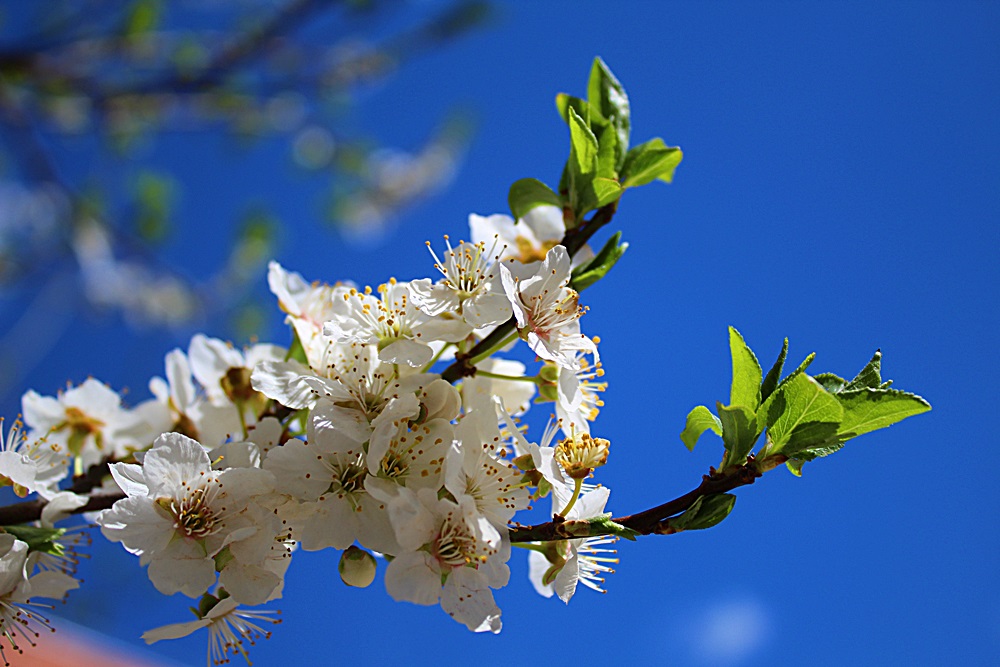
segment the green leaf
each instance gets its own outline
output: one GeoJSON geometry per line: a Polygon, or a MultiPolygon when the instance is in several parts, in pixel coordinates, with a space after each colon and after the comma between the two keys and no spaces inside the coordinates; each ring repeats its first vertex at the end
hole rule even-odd
{"type": "Polygon", "coordinates": [[[766,401],[776,388],[780,378],[784,363],[787,357],[788,345],[788,338],[785,337],[782,348],[776,361],[762,381],[761,388],[761,402],[766,401]]]}
{"type": "Polygon", "coordinates": [[[835,395],[843,410],[843,418],[840,423],[838,433],[841,440],[846,440],[868,432],[887,427],[908,417],[928,411],[932,408],[925,399],[917,395],[897,390],[865,387],[857,389],[846,389],[835,395]]]}
{"type": "Polygon", "coordinates": [[[46,553],[57,556],[65,556],[65,549],[57,540],[65,534],[66,529],[48,528],[25,525],[10,525],[3,527],[3,531],[28,544],[29,551],[46,553]]]}
{"type": "Polygon", "coordinates": [[[618,159],[616,154],[619,140],[613,127],[609,126],[604,128],[598,128],[594,130],[598,140],[598,160],[597,175],[617,182],[618,171],[618,159]]]}
{"type": "Polygon", "coordinates": [[[732,362],[732,380],[730,400],[730,404],[748,406],[754,413],[760,405],[761,399],[762,371],[758,361],[739,332],[734,328],[730,326],[729,331],[732,362]]]}
{"type": "Polygon", "coordinates": [[[635,530],[615,522],[608,516],[601,515],[586,520],[593,529],[588,533],[591,535],[614,535],[634,542],[639,533],[635,530]]]}
{"type": "Polygon", "coordinates": [[[562,93],[556,95],[556,103],[557,109],[564,121],[568,124],[571,122],[569,112],[571,109],[579,116],[586,121],[589,128],[602,128],[609,125],[608,120],[603,117],[598,110],[593,107],[585,100],[562,93]]]}
{"type": "Polygon", "coordinates": [[[866,387],[879,388],[882,383],[881,376],[881,351],[877,349],[872,358],[858,374],[844,389],[849,390],[857,389],[866,387]]]}
{"type": "Polygon", "coordinates": [[[588,122],[573,109],[569,107],[568,111],[571,142],[571,171],[583,175],[588,175],[596,172],[597,166],[598,141],[594,133],[590,128],[588,122]]]}
{"type": "Polygon", "coordinates": [[[546,205],[561,207],[562,203],[558,195],[542,182],[536,179],[525,178],[517,181],[510,188],[508,198],[509,207],[515,220],[518,220],[535,207],[546,205]]]}
{"type": "Polygon", "coordinates": [[[782,380],[768,398],[763,402],[757,412],[759,428],[763,429],[770,427],[781,413],[781,409],[773,407],[779,393],[782,388],[805,371],[815,358],[815,353],[811,353],[796,369],[782,380]]]}
{"type": "Polygon", "coordinates": [[[787,468],[791,473],[797,477],[801,477],[801,471],[805,461],[798,459],[789,459],[786,463],[787,468]]]}
{"type": "Polygon", "coordinates": [[[813,377],[828,392],[836,394],[845,388],[847,381],[833,373],[823,373],[813,376],[813,377]]]}
{"type": "Polygon", "coordinates": [[[806,461],[810,461],[820,457],[824,457],[840,450],[843,446],[843,442],[838,439],[833,439],[822,446],[816,447],[809,447],[794,452],[794,460],[806,461]]]}
{"type": "Polygon", "coordinates": [[[302,343],[295,328],[292,325],[291,329],[292,335],[292,342],[287,351],[285,357],[284,361],[294,360],[308,366],[308,359],[302,343]]]}
{"type": "Polygon", "coordinates": [[[615,179],[602,175],[602,171],[599,167],[599,146],[597,138],[584,119],[571,107],[568,110],[571,141],[570,157],[566,166],[564,184],[568,191],[568,197],[577,221],[587,212],[616,201],[621,196],[622,188],[615,179]]]}
{"type": "Polygon", "coordinates": [[[636,146],[627,152],[621,167],[620,177],[624,187],[636,187],[648,184],[654,180],[660,180],[668,183],[672,182],[674,173],[683,156],[681,149],[677,147],[668,147],[661,138],[656,138],[636,146]]]}
{"type": "Polygon", "coordinates": [[[675,533],[687,530],[698,530],[710,528],[718,524],[730,514],[736,502],[736,496],[731,494],[718,494],[709,496],[700,496],[687,511],[677,516],[667,520],[667,524],[675,533]]]}
{"type": "Polygon", "coordinates": [[[722,424],[718,418],[705,406],[698,406],[691,410],[687,417],[686,425],[680,436],[680,438],[689,451],[693,450],[698,440],[705,431],[710,429],[717,435],[722,436],[722,424]]]}
{"type": "Polygon", "coordinates": [[[769,402],[767,422],[769,426],[770,443],[768,455],[783,452],[790,456],[795,451],[818,446],[827,446],[835,435],[843,415],[843,410],[837,398],[825,391],[819,383],[804,373],[798,373],[776,391],[769,402]]]}
{"type": "Polygon", "coordinates": [[[616,232],[605,244],[597,255],[588,262],[573,270],[570,285],[577,292],[582,291],[604,277],[617,262],[628,248],[628,243],[619,244],[622,232],[616,232]]]}
{"type": "Polygon", "coordinates": [[[630,129],[630,105],[625,89],[600,57],[596,57],[593,63],[588,83],[588,104],[609,122],[616,134],[614,167],[616,171],[621,165],[629,145],[630,129]]]}
{"type": "Polygon", "coordinates": [[[726,453],[720,468],[724,470],[733,465],[742,465],[746,463],[747,455],[751,452],[760,432],[754,410],[741,405],[722,406],[718,403],[717,407],[726,453]]]}

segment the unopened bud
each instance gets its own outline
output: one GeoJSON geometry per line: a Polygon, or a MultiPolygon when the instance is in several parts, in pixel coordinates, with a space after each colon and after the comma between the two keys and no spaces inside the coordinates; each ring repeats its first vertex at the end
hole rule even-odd
{"type": "Polygon", "coordinates": [[[338,566],[338,571],[343,582],[350,586],[364,588],[368,586],[374,581],[376,573],[376,563],[374,557],[368,552],[353,545],[342,553],[338,566]]]}

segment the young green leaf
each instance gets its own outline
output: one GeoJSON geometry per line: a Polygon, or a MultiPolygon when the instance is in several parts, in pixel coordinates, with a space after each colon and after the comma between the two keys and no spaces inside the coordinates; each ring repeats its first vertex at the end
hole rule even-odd
{"type": "Polygon", "coordinates": [[[768,454],[784,452],[788,454],[811,447],[829,446],[843,417],[843,410],[837,398],[825,391],[819,383],[804,373],[799,373],[782,385],[769,400],[767,420],[771,445],[768,454]]]}
{"type": "Polygon", "coordinates": [[[588,104],[612,125],[617,136],[615,151],[615,171],[620,167],[629,145],[630,127],[630,104],[624,88],[600,57],[594,59],[588,83],[588,104]]]}
{"type": "Polygon", "coordinates": [[[601,129],[610,125],[609,121],[601,115],[600,111],[596,108],[591,106],[586,100],[563,93],[556,95],[556,106],[559,113],[565,122],[569,125],[570,121],[569,110],[571,109],[579,116],[586,121],[589,127],[596,133],[595,128],[601,129]]]}
{"type": "Polygon", "coordinates": [[[791,473],[797,477],[801,477],[802,474],[801,471],[805,461],[798,459],[789,459],[786,463],[786,467],[791,473]]]}
{"type": "Polygon", "coordinates": [[[668,147],[661,138],[657,138],[633,147],[625,156],[620,171],[620,177],[624,187],[636,187],[648,184],[654,180],[661,180],[668,183],[672,182],[674,173],[683,156],[681,149],[677,147],[668,147]]]}
{"type": "Polygon", "coordinates": [[[812,377],[827,391],[834,394],[838,393],[844,389],[847,383],[845,379],[838,376],[832,373],[822,373],[812,377]]]}
{"type": "Polygon", "coordinates": [[[552,205],[561,207],[562,203],[558,195],[542,182],[536,179],[526,178],[517,181],[509,188],[508,203],[513,216],[517,220],[521,218],[533,208],[544,205],[552,205]]]}
{"type": "Polygon", "coordinates": [[[622,232],[618,232],[609,239],[598,253],[588,262],[573,270],[570,285],[575,291],[580,292],[603,278],[617,262],[628,248],[628,243],[619,244],[622,232]]]}
{"type": "MultiPolygon", "coordinates": [[[[608,166],[601,167],[599,153],[600,146],[597,138],[585,121],[571,106],[568,111],[571,140],[570,157],[565,168],[565,180],[559,187],[568,189],[568,198],[574,213],[575,220],[579,220],[587,212],[614,202],[621,196],[622,188],[615,179],[604,174],[608,166]]],[[[601,136],[613,136],[606,129],[601,136]]],[[[607,160],[607,152],[603,155],[607,160]]]]}
{"type": "Polygon", "coordinates": [[[570,107],[568,111],[571,145],[570,168],[572,174],[587,176],[596,173],[597,163],[598,141],[586,120],[570,107]]]}
{"type": "Polygon", "coordinates": [[[756,357],[747,345],[739,332],[734,327],[729,327],[730,345],[732,360],[732,380],[730,400],[730,405],[740,405],[749,407],[751,411],[756,411],[760,404],[761,400],[762,370],[756,357]]]}
{"type": "Polygon", "coordinates": [[[718,418],[705,406],[698,406],[691,410],[687,417],[686,425],[680,436],[680,438],[689,451],[693,450],[697,442],[703,433],[708,430],[712,431],[717,435],[722,436],[722,424],[718,418]]]}
{"type": "Polygon", "coordinates": [[[687,530],[697,530],[710,528],[718,524],[729,515],[735,504],[736,496],[731,494],[716,494],[709,496],[701,496],[683,513],[667,520],[668,527],[674,532],[679,532],[687,530]]]}
{"type": "Polygon", "coordinates": [[[746,463],[746,459],[760,434],[756,417],[753,410],[741,405],[722,406],[718,403],[717,408],[722,429],[722,435],[726,453],[720,468],[724,470],[732,465],[742,465],[746,463]]]}
{"type": "Polygon", "coordinates": [[[49,528],[26,525],[3,526],[3,530],[13,535],[18,539],[28,544],[29,552],[40,552],[62,557],[65,553],[65,549],[57,540],[67,532],[61,528],[49,528]]]}
{"type": "Polygon", "coordinates": [[[849,390],[857,389],[866,387],[879,388],[882,383],[881,376],[881,351],[877,349],[872,358],[858,374],[844,389],[849,390]]]}
{"type": "Polygon", "coordinates": [[[769,428],[774,422],[777,416],[781,414],[781,408],[774,405],[782,388],[805,371],[815,358],[815,353],[811,353],[795,370],[778,383],[774,391],[762,403],[757,412],[758,425],[760,429],[769,428]]]}
{"type": "Polygon", "coordinates": [[[846,389],[834,395],[843,408],[843,418],[839,424],[838,435],[842,441],[868,432],[887,427],[908,417],[928,411],[932,408],[925,399],[917,395],[897,390],[865,387],[857,389],[846,389]]]}
{"type": "Polygon", "coordinates": [[[780,378],[784,363],[787,357],[788,345],[788,338],[785,337],[782,348],[776,361],[762,381],[761,388],[761,402],[766,401],[776,388],[780,378]]]}

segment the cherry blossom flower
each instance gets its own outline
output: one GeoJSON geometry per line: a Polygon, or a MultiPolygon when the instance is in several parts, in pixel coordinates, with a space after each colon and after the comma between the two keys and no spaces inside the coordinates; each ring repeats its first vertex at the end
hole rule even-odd
{"type": "Polygon", "coordinates": [[[486,216],[470,214],[469,219],[470,230],[473,243],[493,244],[499,241],[499,251],[500,259],[513,258],[526,264],[544,259],[546,253],[553,247],[559,244],[566,231],[561,208],[546,205],[534,208],[517,221],[503,213],[486,216]]]}
{"type": "Polygon", "coordinates": [[[148,645],[162,640],[180,638],[206,627],[209,633],[207,657],[207,665],[217,665],[229,663],[229,655],[241,655],[250,664],[247,645],[253,646],[259,638],[269,639],[272,633],[264,628],[262,624],[280,624],[282,619],[273,617],[281,614],[278,610],[251,610],[240,608],[238,602],[230,596],[219,599],[214,596],[205,595],[212,603],[207,611],[198,610],[199,619],[163,626],[144,632],[142,637],[148,645]]]}
{"type": "Polygon", "coordinates": [[[455,496],[466,495],[474,499],[477,510],[499,529],[504,529],[517,511],[528,508],[529,493],[522,483],[523,474],[502,458],[505,452],[501,445],[501,438],[495,414],[481,411],[467,413],[456,428],[456,440],[449,451],[444,484],[445,488],[455,496]]]}
{"type": "Polygon", "coordinates": [[[393,400],[377,420],[368,447],[368,466],[371,476],[365,480],[367,489],[377,486],[386,494],[391,495],[397,486],[406,486],[411,489],[426,488],[437,490],[441,485],[446,457],[454,437],[454,427],[445,419],[420,420],[420,405],[415,396],[408,395],[393,400]]]}
{"type": "Polygon", "coordinates": [[[242,352],[222,340],[196,334],[192,339],[188,353],[192,373],[201,385],[212,404],[223,406],[234,405],[251,415],[256,415],[257,410],[246,410],[246,404],[256,398],[256,392],[252,388],[250,379],[253,369],[258,363],[266,361],[283,361],[287,350],[276,345],[266,344],[253,345],[242,352]]]}
{"type": "Polygon", "coordinates": [[[57,445],[50,443],[45,439],[28,440],[21,424],[17,419],[12,425],[5,439],[3,431],[3,419],[0,417],[0,486],[12,485],[16,495],[23,497],[36,492],[44,498],[51,499],[59,492],[58,483],[68,475],[68,451],[57,445]]]}
{"type": "Polygon", "coordinates": [[[208,454],[201,444],[177,433],[167,433],[160,436],[144,457],[142,465],[115,463],[111,465],[112,476],[127,496],[99,514],[97,520],[105,537],[113,542],[121,542],[128,551],[140,557],[140,564],[149,566],[148,575],[158,590],[168,595],[180,592],[192,597],[202,594],[215,583],[216,565],[214,558],[229,544],[254,535],[259,529],[246,511],[255,496],[270,492],[274,487],[274,476],[269,472],[253,468],[231,468],[221,471],[213,470],[208,454]]]}
{"type": "Polygon", "coordinates": [[[192,373],[187,355],[181,349],[174,349],[165,356],[165,368],[166,380],[156,376],[149,381],[149,388],[155,399],[136,405],[136,412],[146,420],[157,434],[169,431],[180,433],[211,446],[222,443],[242,429],[239,410],[231,401],[213,405],[198,389],[192,378],[192,373]]]}
{"type": "Polygon", "coordinates": [[[596,361],[592,364],[587,361],[585,352],[576,352],[574,366],[568,367],[558,366],[556,401],[556,413],[564,432],[589,433],[589,422],[596,418],[603,403],[598,394],[606,390],[608,382],[598,381],[605,375],[600,361],[596,361]]]}
{"type": "Polygon", "coordinates": [[[280,307],[287,315],[286,321],[292,325],[304,349],[309,366],[320,371],[327,363],[329,340],[322,334],[324,322],[333,318],[335,312],[340,312],[345,309],[343,297],[354,285],[349,284],[330,285],[318,283],[308,284],[299,273],[287,271],[276,262],[269,263],[268,284],[273,294],[278,297],[280,307]]]}
{"type": "Polygon", "coordinates": [[[0,657],[6,665],[10,665],[4,650],[4,643],[18,653],[23,653],[22,641],[34,647],[40,629],[53,630],[47,618],[37,608],[51,608],[51,606],[34,601],[38,598],[63,599],[68,591],[78,587],[79,582],[65,573],[56,571],[43,571],[28,577],[29,545],[8,533],[0,533],[0,657]]]}
{"type": "Polygon", "coordinates": [[[369,548],[384,552],[395,550],[396,543],[383,503],[369,495],[364,483],[369,474],[364,445],[352,439],[334,424],[337,414],[332,403],[324,400],[317,403],[309,421],[308,442],[294,439],[271,451],[265,462],[265,468],[275,474],[277,490],[303,502],[298,514],[303,517],[299,535],[303,548],[310,551],[331,547],[344,549],[356,541],[369,548]]]}
{"type": "Polygon", "coordinates": [[[348,308],[346,313],[334,313],[332,319],[325,323],[323,333],[341,344],[354,342],[375,345],[379,352],[379,359],[385,362],[420,367],[428,363],[433,355],[432,341],[458,341],[469,333],[468,326],[461,320],[429,316],[414,304],[409,283],[393,280],[377,287],[378,297],[374,296],[370,287],[361,292],[353,289],[343,297],[348,308]]]}
{"type": "Polygon", "coordinates": [[[505,296],[497,268],[497,240],[488,246],[486,242],[472,243],[462,242],[454,249],[445,235],[447,249],[442,260],[436,255],[428,241],[427,246],[435,260],[435,267],[444,277],[432,285],[430,279],[411,281],[410,288],[416,306],[431,316],[446,315],[459,318],[469,325],[469,334],[472,330],[495,325],[507,320],[511,315],[511,307],[505,296]]]}
{"type": "Polygon", "coordinates": [[[404,600],[423,605],[440,604],[444,611],[474,632],[499,632],[501,628],[500,612],[490,589],[505,586],[510,577],[506,562],[511,548],[494,525],[476,510],[475,502],[470,496],[460,495],[454,499],[438,498],[435,490],[424,488],[415,493],[408,488],[402,487],[389,504],[389,515],[401,549],[387,567],[385,578],[387,592],[398,601],[404,600]]]}
{"type": "Polygon", "coordinates": [[[519,361],[493,357],[489,357],[476,364],[477,374],[463,379],[461,392],[464,406],[466,410],[494,411],[494,397],[500,396],[506,405],[511,406],[512,414],[517,415],[527,412],[536,393],[536,385],[529,381],[520,381],[496,378],[490,375],[501,375],[511,377],[524,377],[526,366],[519,361]]]}
{"type": "Polygon", "coordinates": [[[507,265],[501,265],[501,276],[505,292],[513,307],[519,334],[539,357],[570,368],[576,364],[575,353],[580,350],[596,353],[596,345],[580,331],[579,318],[585,311],[578,305],[578,293],[569,287],[570,269],[569,255],[563,246],[555,246],[548,252],[544,261],[531,274],[515,275],[507,265]]]}
{"type": "MultiPolygon", "coordinates": [[[[573,596],[579,583],[600,592],[604,592],[602,575],[615,572],[609,564],[617,563],[619,559],[607,555],[617,553],[604,547],[615,542],[617,538],[605,536],[549,542],[539,545],[541,550],[532,550],[529,555],[529,577],[537,592],[545,597],[550,597],[554,594],[567,603],[573,596]]],[[[566,520],[581,520],[603,515],[610,492],[606,487],[597,487],[581,496],[566,515],[566,520]]],[[[557,507],[562,501],[564,494],[553,493],[553,512],[561,510],[557,507]]]]}
{"type": "Polygon", "coordinates": [[[136,449],[147,447],[154,434],[141,416],[123,408],[119,394],[94,378],[89,378],[80,385],[70,388],[56,397],[42,396],[31,390],[22,396],[22,408],[25,424],[30,428],[29,439],[45,438],[52,445],[80,460],[80,464],[84,469],[108,456],[121,457],[136,449]]]}

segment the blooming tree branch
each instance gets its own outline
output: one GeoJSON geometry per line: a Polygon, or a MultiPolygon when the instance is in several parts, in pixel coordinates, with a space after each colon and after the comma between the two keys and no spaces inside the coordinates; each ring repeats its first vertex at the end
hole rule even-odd
{"type": "Polygon", "coordinates": [[[556,99],[570,133],[570,152],[558,189],[529,178],[514,183],[508,196],[512,215],[469,216],[471,239],[438,253],[428,242],[436,278],[386,282],[376,287],[312,282],[272,261],[268,283],[291,329],[291,346],[258,343],[244,350],[201,334],[166,355],[164,376],[150,380],[151,400],[127,407],[118,393],[92,378],[53,397],[30,391],[21,399],[25,422],[15,424],[0,447],[0,482],[28,501],[0,508],[0,566],[17,566],[19,573],[0,582],[0,632],[8,635],[29,594],[59,599],[76,586],[74,543],[57,523],[74,514],[87,513],[104,536],[136,556],[159,592],[198,599],[194,620],[151,630],[143,635],[150,643],[208,629],[211,661],[224,662],[277,622],[270,611],[249,609],[284,597],[284,578],[296,551],[340,550],[340,576],[347,586],[368,586],[375,580],[382,556],[385,589],[392,598],[440,609],[473,632],[500,632],[502,612],[493,594],[509,583],[512,547],[528,549],[530,582],[541,595],[569,602],[581,584],[600,591],[618,556],[611,546],[617,539],[709,529],[727,518],[736,504],[732,491],[783,465],[797,476],[805,463],[833,454],[854,438],[931,409],[925,400],[882,381],[879,351],[851,380],[830,373],[806,374],[814,354],[786,375],[787,341],[767,374],[737,329],[729,328],[732,381],[728,404],[691,409],[679,438],[691,450],[708,430],[721,437],[721,461],[690,492],[642,512],[616,517],[605,511],[612,491],[596,481],[611,455],[611,441],[592,432],[606,386],[596,338],[583,332],[580,293],[610,272],[628,247],[616,232],[595,252],[587,243],[613,219],[626,189],[671,179],[681,155],[658,138],[629,148],[630,108],[624,89],[600,58],[593,65],[586,99],[561,95],[556,99]],[[552,403],[556,414],[538,438],[529,440],[523,420],[533,402],[552,403]],[[552,506],[542,523],[527,526],[516,520],[545,497],[552,506]],[[523,341],[529,362],[509,355],[523,341]]]}

